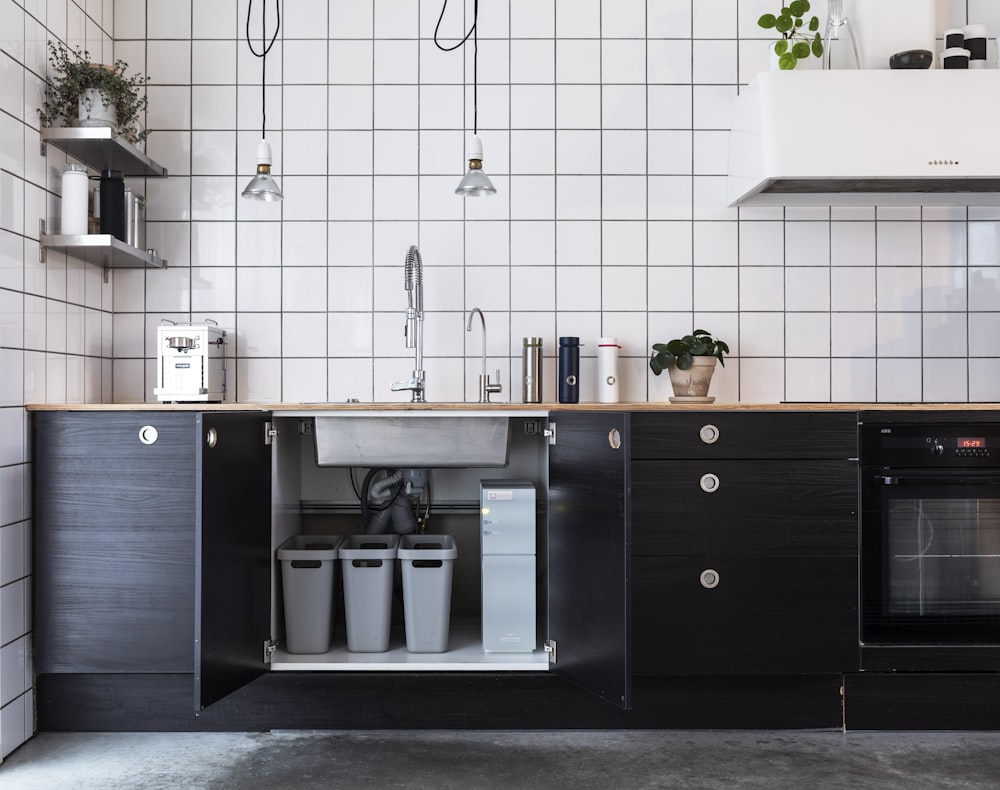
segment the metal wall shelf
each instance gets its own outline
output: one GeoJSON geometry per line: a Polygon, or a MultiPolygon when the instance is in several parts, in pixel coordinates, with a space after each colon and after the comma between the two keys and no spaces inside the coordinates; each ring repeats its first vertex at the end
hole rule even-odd
{"type": "MultiPolygon", "coordinates": [[[[128,177],[167,177],[167,170],[134,145],[115,133],[110,127],[46,127],[40,129],[41,153],[45,156],[46,146],[50,144],[95,170],[118,170],[128,177]]],[[[104,267],[107,281],[107,270],[113,268],[165,268],[167,262],[159,257],[155,250],[142,250],[125,243],[109,234],[60,235],[46,234],[44,220],[40,229],[40,257],[44,262],[47,249],[56,250],[76,259],[104,267]]]]}
{"type": "Polygon", "coordinates": [[[168,262],[160,257],[155,250],[141,250],[125,243],[110,234],[52,235],[43,233],[40,237],[40,247],[42,251],[53,249],[85,262],[99,265],[105,268],[165,268],[168,262]]]}
{"type": "Polygon", "coordinates": [[[109,127],[76,128],[44,127],[40,129],[41,151],[44,157],[47,143],[97,170],[108,169],[121,170],[126,176],[153,177],[167,177],[167,169],[157,163],[138,148],[117,134],[109,127]]]}

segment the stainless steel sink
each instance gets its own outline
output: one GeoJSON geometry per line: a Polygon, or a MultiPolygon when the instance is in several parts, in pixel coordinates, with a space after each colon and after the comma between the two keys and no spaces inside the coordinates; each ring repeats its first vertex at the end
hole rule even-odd
{"type": "Polygon", "coordinates": [[[408,416],[387,415],[383,416],[317,415],[314,419],[314,440],[317,466],[400,467],[501,467],[507,465],[509,456],[509,416],[418,415],[408,416]]]}

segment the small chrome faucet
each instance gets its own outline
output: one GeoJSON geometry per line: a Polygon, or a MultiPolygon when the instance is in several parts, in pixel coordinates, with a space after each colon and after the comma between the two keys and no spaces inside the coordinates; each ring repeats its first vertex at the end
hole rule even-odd
{"type": "Polygon", "coordinates": [[[409,248],[405,261],[404,284],[408,299],[405,330],[406,348],[415,348],[415,363],[411,378],[407,381],[395,382],[390,385],[391,391],[400,391],[411,390],[413,403],[425,402],[425,373],[423,369],[423,302],[422,261],[418,248],[414,245],[409,248]]]}
{"type": "Polygon", "coordinates": [[[482,325],[482,371],[479,377],[479,403],[489,403],[491,394],[502,392],[502,386],[499,382],[500,372],[498,368],[496,372],[498,383],[491,383],[489,374],[486,371],[486,351],[487,343],[485,318],[480,308],[475,307],[470,311],[466,329],[467,332],[471,331],[472,323],[474,315],[478,312],[482,325]]]}

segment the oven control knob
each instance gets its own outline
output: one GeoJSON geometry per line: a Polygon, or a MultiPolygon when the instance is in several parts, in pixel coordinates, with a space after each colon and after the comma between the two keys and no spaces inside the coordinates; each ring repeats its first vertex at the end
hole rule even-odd
{"type": "Polygon", "coordinates": [[[945,447],[937,440],[935,440],[931,448],[934,455],[938,456],[943,455],[945,447]]]}

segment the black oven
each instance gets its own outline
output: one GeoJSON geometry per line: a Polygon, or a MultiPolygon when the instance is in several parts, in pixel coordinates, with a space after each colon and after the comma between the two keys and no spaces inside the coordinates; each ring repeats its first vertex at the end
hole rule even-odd
{"type": "MultiPolygon", "coordinates": [[[[864,412],[860,426],[861,496],[861,646],[934,647],[998,647],[985,653],[994,670],[1000,649],[1000,414],[961,412],[961,416],[897,413],[864,412]]],[[[893,668],[924,668],[920,659],[911,667],[901,666],[893,668]]]]}

